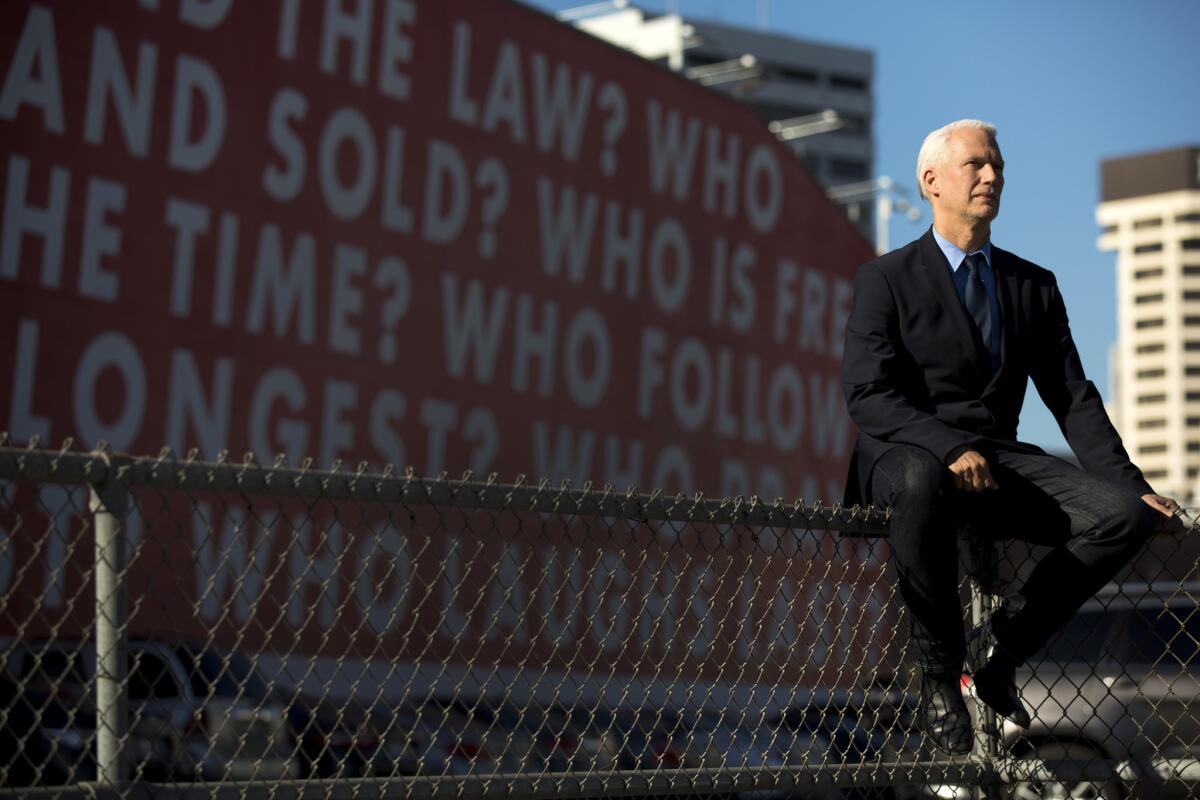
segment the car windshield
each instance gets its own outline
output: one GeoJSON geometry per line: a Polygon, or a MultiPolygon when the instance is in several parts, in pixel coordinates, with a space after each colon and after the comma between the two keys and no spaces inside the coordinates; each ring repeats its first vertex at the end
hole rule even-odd
{"type": "Polygon", "coordinates": [[[265,682],[245,655],[235,652],[225,653],[209,649],[194,651],[186,647],[180,647],[178,653],[183,662],[188,665],[193,693],[202,698],[211,694],[218,697],[233,698],[240,696],[245,700],[258,701],[266,699],[269,693],[265,682]]]}

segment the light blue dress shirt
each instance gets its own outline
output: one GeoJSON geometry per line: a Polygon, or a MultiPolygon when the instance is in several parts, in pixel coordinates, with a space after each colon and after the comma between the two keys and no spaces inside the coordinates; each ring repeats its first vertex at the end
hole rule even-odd
{"type": "MultiPolygon", "coordinates": [[[[980,269],[980,276],[988,298],[992,322],[991,340],[987,344],[992,357],[993,371],[997,370],[1000,364],[1002,327],[995,273],[991,267],[992,261],[991,245],[989,240],[978,250],[972,252],[982,252],[987,264],[980,269]]],[[[969,274],[969,270],[963,263],[969,254],[940,235],[936,228],[931,228],[934,238],[947,259],[960,301],[966,307],[966,288],[969,274]]]]}

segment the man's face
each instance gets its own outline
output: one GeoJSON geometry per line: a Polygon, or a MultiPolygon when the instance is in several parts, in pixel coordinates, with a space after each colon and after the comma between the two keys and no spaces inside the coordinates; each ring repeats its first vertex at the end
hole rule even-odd
{"type": "Polygon", "coordinates": [[[1001,192],[1004,184],[1003,171],[1004,163],[995,139],[983,129],[961,128],[951,132],[947,156],[942,163],[933,165],[924,175],[925,188],[934,210],[935,217],[944,219],[957,218],[966,221],[995,219],[999,210],[1001,192]]]}

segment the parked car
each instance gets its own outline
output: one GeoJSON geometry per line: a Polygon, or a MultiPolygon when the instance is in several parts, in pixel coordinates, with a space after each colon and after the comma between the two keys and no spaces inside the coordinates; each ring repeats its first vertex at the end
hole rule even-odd
{"type": "Polygon", "coordinates": [[[51,687],[31,686],[29,681],[20,684],[12,676],[0,672],[0,784],[9,787],[57,785],[95,779],[95,763],[85,736],[95,728],[95,716],[86,710],[72,711],[51,687]]]}
{"type": "Polygon", "coordinates": [[[702,710],[691,723],[684,739],[683,766],[707,766],[711,768],[739,768],[743,766],[782,766],[786,761],[787,747],[793,744],[794,737],[789,730],[769,727],[767,722],[740,714],[739,709],[702,710]]]}
{"type": "MultiPolygon", "coordinates": [[[[806,746],[804,742],[811,739],[805,734],[799,735],[785,727],[772,725],[759,717],[744,715],[737,707],[718,711],[710,710],[701,711],[690,724],[683,744],[682,765],[686,767],[700,767],[713,769],[773,768],[781,771],[791,763],[790,758],[806,746]]],[[[784,798],[792,796],[791,791],[768,789],[737,793],[736,798],[784,798]]]]}
{"type": "Polygon", "coordinates": [[[411,732],[411,746],[415,755],[416,771],[421,776],[487,774],[515,770],[511,762],[506,763],[501,757],[512,758],[506,746],[507,736],[497,721],[495,711],[482,701],[449,700],[435,698],[401,707],[396,713],[411,732]]]}
{"type": "MultiPolygon", "coordinates": [[[[1139,793],[1159,797],[1192,797],[1200,786],[1195,776],[1179,768],[1200,757],[1200,612],[1196,603],[1200,584],[1127,582],[1107,586],[1088,602],[1052,641],[1017,673],[1018,685],[1033,721],[1027,732],[1005,721],[1001,728],[1004,748],[1018,759],[1044,759],[1053,769],[1057,761],[1124,763],[1130,775],[1138,775],[1139,793]]],[[[1113,776],[1082,779],[1065,775],[1062,780],[1025,782],[1011,788],[1014,797],[1084,797],[1114,800],[1127,796],[1127,784],[1113,776]]],[[[926,795],[948,798],[973,797],[971,787],[941,786],[927,788],[926,795]]],[[[978,704],[968,703],[974,715],[978,704]]]]}
{"type": "MultiPolygon", "coordinates": [[[[128,753],[134,776],[144,780],[288,778],[298,775],[298,763],[292,751],[283,705],[269,692],[266,684],[245,655],[191,642],[154,639],[130,639],[127,650],[127,688],[131,726],[128,753]]],[[[96,659],[94,642],[57,639],[23,642],[10,656],[8,669],[29,687],[49,686],[72,715],[78,738],[82,749],[94,760],[95,737],[94,694],[96,659]]]]}
{"type": "Polygon", "coordinates": [[[416,720],[414,716],[402,713],[394,713],[386,703],[380,703],[364,710],[360,718],[359,726],[354,730],[354,751],[361,764],[361,775],[377,777],[416,775],[419,767],[416,735],[415,737],[416,720]]]}
{"type": "MultiPolygon", "coordinates": [[[[25,728],[32,737],[30,751],[21,755],[32,770],[34,783],[70,783],[96,779],[96,711],[93,681],[94,651],[77,642],[59,640],[55,642],[31,642],[10,652],[6,667],[9,686],[15,697],[9,707],[10,723],[25,728]]],[[[131,718],[127,738],[126,750],[131,776],[146,780],[162,780],[172,776],[178,739],[163,718],[163,710],[155,705],[131,705],[131,718]]]]}
{"type": "Polygon", "coordinates": [[[530,707],[522,711],[522,723],[533,735],[533,766],[536,771],[562,772],[573,771],[602,771],[614,769],[619,754],[620,746],[612,715],[600,710],[594,710],[578,707],[551,706],[546,708],[530,707]]]}
{"type": "Polygon", "coordinates": [[[299,776],[307,778],[356,777],[362,774],[362,764],[356,753],[355,723],[345,705],[329,701],[296,695],[280,697],[286,708],[286,718],[293,749],[299,761],[299,776]]]}
{"type": "Polygon", "coordinates": [[[681,715],[672,710],[649,707],[618,710],[614,716],[614,729],[620,742],[618,769],[635,769],[678,768],[683,766],[683,755],[686,749],[688,729],[681,715]]]}
{"type": "Polygon", "coordinates": [[[417,756],[414,743],[414,721],[411,715],[395,713],[384,703],[367,707],[357,698],[337,700],[293,696],[285,698],[288,724],[300,762],[300,776],[313,778],[378,777],[415,774],[417,770],[417,756]]]}
{"type": "Polygon", "coordinates": [[[620,745],[612,714],[602,710],[554,705],[544,707],[531,702],[523,707],[505,703],[494,710],[495,725],[499,728],[501,741],[500,771],[530,773],[584,771],[599,771],[613,769],[619,754],[620,745]]]}
{"type": "MultiPolygon", "coordinates": [[[[887,684],[837,693],[809,707],[789,709],[780,719],[780,737],[787,731],[790,738],[783,739],[788,766],[826,766],[870,770],[867,762],[895,763],[913,759],[920,736],[914,729],[916,698],[887,684]]],[[[904,794],[889,786],[873,788],[844,788],[821,793],[821,797],[845,800],[887,800],[904,794]]]]}

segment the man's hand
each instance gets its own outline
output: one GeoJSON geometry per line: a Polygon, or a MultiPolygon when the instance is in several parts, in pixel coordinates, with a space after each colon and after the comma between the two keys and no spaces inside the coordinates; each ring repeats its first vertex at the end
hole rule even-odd
{"type": "Polygon", "coordinates": [[[965,450],[948,466],[954,477],[956,489],[979,492],[990,489],[997,490],[998,486],[991,476],[988,462],[980,453],[974,450],[965,450]]]}
{"type": "Polygon", "coordinates": [[[1144,494],[1141,498],[1145,503],[1166,517],[1174,517],[1180,507],[1174,499],[1156,494],[1144,494]]]}

